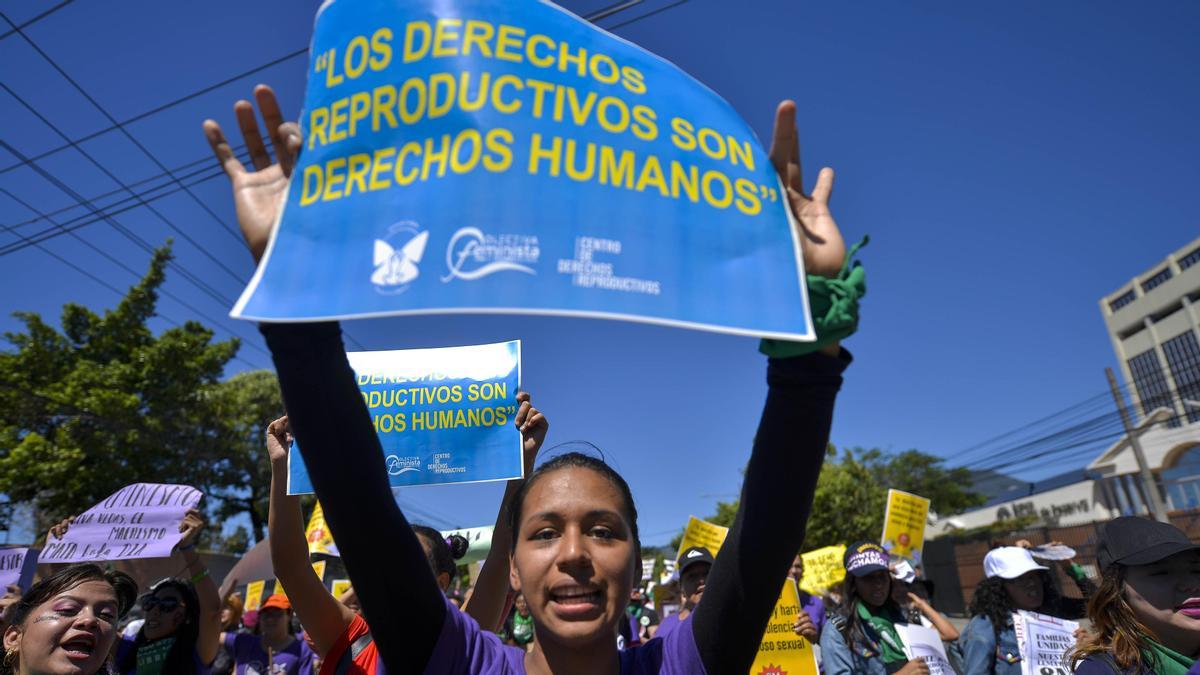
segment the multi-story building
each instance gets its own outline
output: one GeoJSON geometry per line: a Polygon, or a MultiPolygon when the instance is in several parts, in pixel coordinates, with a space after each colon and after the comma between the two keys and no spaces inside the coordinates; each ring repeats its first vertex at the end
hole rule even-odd
{"type": "MultiPolygon", "coordinates": [[[[1162,407],[1170,411],[1167,420],[1148,426],[1137,435],[1168,511],[1200,508],[1200,238],[1196,239],[1100,300],[1100,306],[1123,377],[1123,388],[1132,402],[1132,424],[1137,425],[1162,407]]],[[[1106,520],[1117,515],[1149,514],[1148,502],[1128,437],[1123,436],[1084,468],[1034,484],[1008,485],[988,493],[992,497],[985,507],[932,524],[926,536],[994,523],[1014,516],[1035,515],[1046,525],[1072,525],[1106,520]]]]}
{"type": "MultiPolygon", "coordinates": [[[[1099,302],[1133,407],[1135,425],[1160,407],[1170,411],[1169,419],[1148,429],[1140,438],[1148,463],[1157,480],[1168,509],[1200,508],[1200,237],[1176,251],[1099,302]]],[[[1146,513],[1146,499],[1136,475],[1137,468],[1128,440],[1123,438],[1091,463],[1087,468],[1100,474],[1111,497],[1111,506],[1123,513],[1146,513]]]]}

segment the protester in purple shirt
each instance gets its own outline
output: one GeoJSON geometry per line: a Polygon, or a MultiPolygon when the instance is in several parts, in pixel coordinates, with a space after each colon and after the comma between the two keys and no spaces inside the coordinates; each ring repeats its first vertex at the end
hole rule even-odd
{"type": "MultiPolygon", "coordinates": [[[[348,362],[337,323],[263,324],[259,327],[271,350],[292,429],[385,665],[390,673],[482,674],[521,673],[619,673],[626,674],[746,673],[755,658],[792,556],[801,544],[829,434],[834,401],[850,356],[837,344],[857,324],[855,319],[827,324],[837,327],[813,344],[781,344],[766,340],[760,349],[769,354],[767,399],[747,467],[738,513],[709,576],[703,604],[688,619],[689,627],[623,652],[617,650],[615,631],[641,570],[636,508],[626,481],[602,460],[578,453],[559,455],[534,471],[512,500],[509,517],[512,533],[509,579],[513,589],[525,595],[534,619],[535,643],[530,653],[504,644],[448,602],[432,575],[419,542],[391,493],[380,443],[348,362]]],[[[251,172],[237,159],[215,121],[205,121],[205,134],[232,182],[241,230],[257,263],[266,249],[301,143],[299,127],[284,123],[270,88],[258,87],[255,93],[279,162],[272,164],[251,105],[242,101],[234,108],[256,170],[251,172]]],[[[770,158],[788,188],[788,202],[798,220],[805,268],[812,275],[849,279],[846,246],[827,207],[834,173],[823,169],[810,198],[803,191],[793,102],[779,106],[770,158]]],[[[622,425],[620,414],[609,421],[622,425]]]]}
{"type": "Polygon", "coordinates": [[[269,673],[291,675],[313,675],[316,656],[305,640],[299,639],[291,632],[292,607],[289,600],[281,594],[272,594],[263,603],[259,611],[259,634],[233,633],[222,633],[222,646],[234,658],[236,675],[265,675],[269,673]]]}
{"type": "Polygon", "coordinates": [[[823,599],[798,588],[804,576],[804,564],[801,555],[797,554],[794,558],[788,574],[797,584],[800,601],[804,614],[798,616],[793,625],[794,631],[811,642],[817,643],[826,619],[825,609],[823,599]]]}

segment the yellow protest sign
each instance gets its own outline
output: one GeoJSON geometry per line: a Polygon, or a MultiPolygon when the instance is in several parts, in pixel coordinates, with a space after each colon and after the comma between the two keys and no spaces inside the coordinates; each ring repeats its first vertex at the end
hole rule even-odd
{"type": "Polygon", "coordinates": [[[257,610],[260,608],[263,599],[263,595],[265,584],[265,580],[257,580],[259,581],[250,582],[247,586],[244,608],[246,611],[257,610]]]}
{"type": "Polygon", "coordinates": [[[326,560],[320,560],[322,561],[313,562],[312,565],[314,571],[317,575],[319,579],[324,580],[326,569],[326,560]]]}
{"type": "Polygon", "coordinates": [[[728,529],[699,519],[691,515],[675,559],[680,557],[684,551],[693,546],[701,546],[707,548],[711,554],[715,557],[720,549],[728,533],[728,529]]]}
{"type": "Polygon", "coordinates": [[[311,515],[306,531],[310,554],[323,554],[335,556],[340,556],[332,535],[325,521],[321,504],[317,502],[311,515]]]}
{"type": "Polygon", "coordinates": [[[840,584],[845,579],[845,569],[842,561],[847,546],[841,545],[823,547],[801,555],[804,567],[804,574],[800,584],[801,589],[813,595],[823,595],[827,590],[840,584]]]}
{"type": "Polygon", "coordinates": [[[351,589],[351,583],[349,579],[334,579],[331,585],[331,592],[334,597],[335,598],[340,600],[342,596],[349,590],[351,589]]]}
{"type": "Polygon", "coordinates": [[[930,503],[928,498],[889,488],[883,533],[881,541],[882,547],[893,555],[908,559],[918,566],[921,561],[921,552],[930,503]]]}
{"type": "Polygon", "coordinates": [[[794,632],[793,625],[799,613],[803,611],[794,582],[790,578],[785,582],[780,596],[767,627],[749,675],[817,675],[818,671],[815,651],[811,642],[794,632]]]}

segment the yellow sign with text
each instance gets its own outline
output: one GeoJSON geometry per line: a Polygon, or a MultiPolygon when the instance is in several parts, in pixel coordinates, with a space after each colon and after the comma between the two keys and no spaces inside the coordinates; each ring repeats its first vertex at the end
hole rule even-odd
{"type": "Polygon", "coordinates": [[[801,589],[813,595],[823,595],[829,589],[842,583],[845,577],[845,569],[842,561],[847,546],[841,545],[823,547],[801,555],[804,567],[804,573],[800,585],[801,589]]]}
{"type": "Polygon", "coordinates": [[[265,580],[257,580],[259,581],[250,582],[247,586],[244,608],[246,611],[257,610],[260,608],[263,598],[263,594],[265,586],[265,580]]]}
{"type": "Polygon", "coordinates": [[[336,556],[340,555],[324,517],[321,504],[317,501],[306,529],[306,537],[308,542],[310,555],[315,554],[322,554],[336,556]]]}
{"type": "Polygon", "coordinates": [[[916,565],[920,565],[924,534],[931,500],[920,496],[889,488],[884,526],[881,542],[883,548],[893,555],[910,560],[916,565]]]}
{"type": "Polygon", "coordinates": [[[680,547],[677,552],[676,559],[682,556],[683,552],[694,546],[700,546],[706,548],[715,557],[720,549],[728,533],[728,528],[716,525],[690,515],[680,547]]]}
{"type": "Polygon", "coordinates": [[[351,583],[349,579],[336,579],[332,581],[331,588],[331,592],[334,597],[335,598],[340,600],[345,593],[351,589],[351,583]]]}
{"type": "Polygon", "coordinates": [[[811,642],[794,632],[793,625],[799,613],[803,612],[796,587],[792,580],[788,578],[785,582],[780,596],[767,627],[749,675],[817,675],[818,671],[815,651],[811,642]]]}

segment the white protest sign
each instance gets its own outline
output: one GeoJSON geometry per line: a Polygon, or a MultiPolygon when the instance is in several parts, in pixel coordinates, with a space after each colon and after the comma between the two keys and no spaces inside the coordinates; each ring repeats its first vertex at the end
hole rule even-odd
{"type": "Polygon", "coordinates": [[[1013,617],[1014,626],[1021,658],[1022,675],[1068,675],[1071,671],[1067,664],[1066,655],[1076,644],[1075,633],[1080,625],[1076,622],[1027,611],[1017,611],[1013,617]]]}
{"type": "Polygon", "coordinates": [[[0,594],[3,594],[8,585],[21,585],[24,570],[32,565],[38,556],[36,550],[31,553],[27,547],[20,548],[8,548],[0,549],[0,594]]]}
{"type": "Polygon", "coordinates": [[[185,485],[137,483],[122,488],[75,519],[62,539],[49,538],[40,556],[40,563],[72,563],[87,561],[168,557],[181,537],[179,526],[188,510],[196,507],[203,495],[200,491],[185,485]]]}
{"type": "Polygon", "coordinates": [[[905,646],[905,652],[910,660],[920,659],[925,662],[931,675],[955,675],[946,655],[942,641],[936,630],[916,624],[896,624],[895,628],[905,646]]]}

